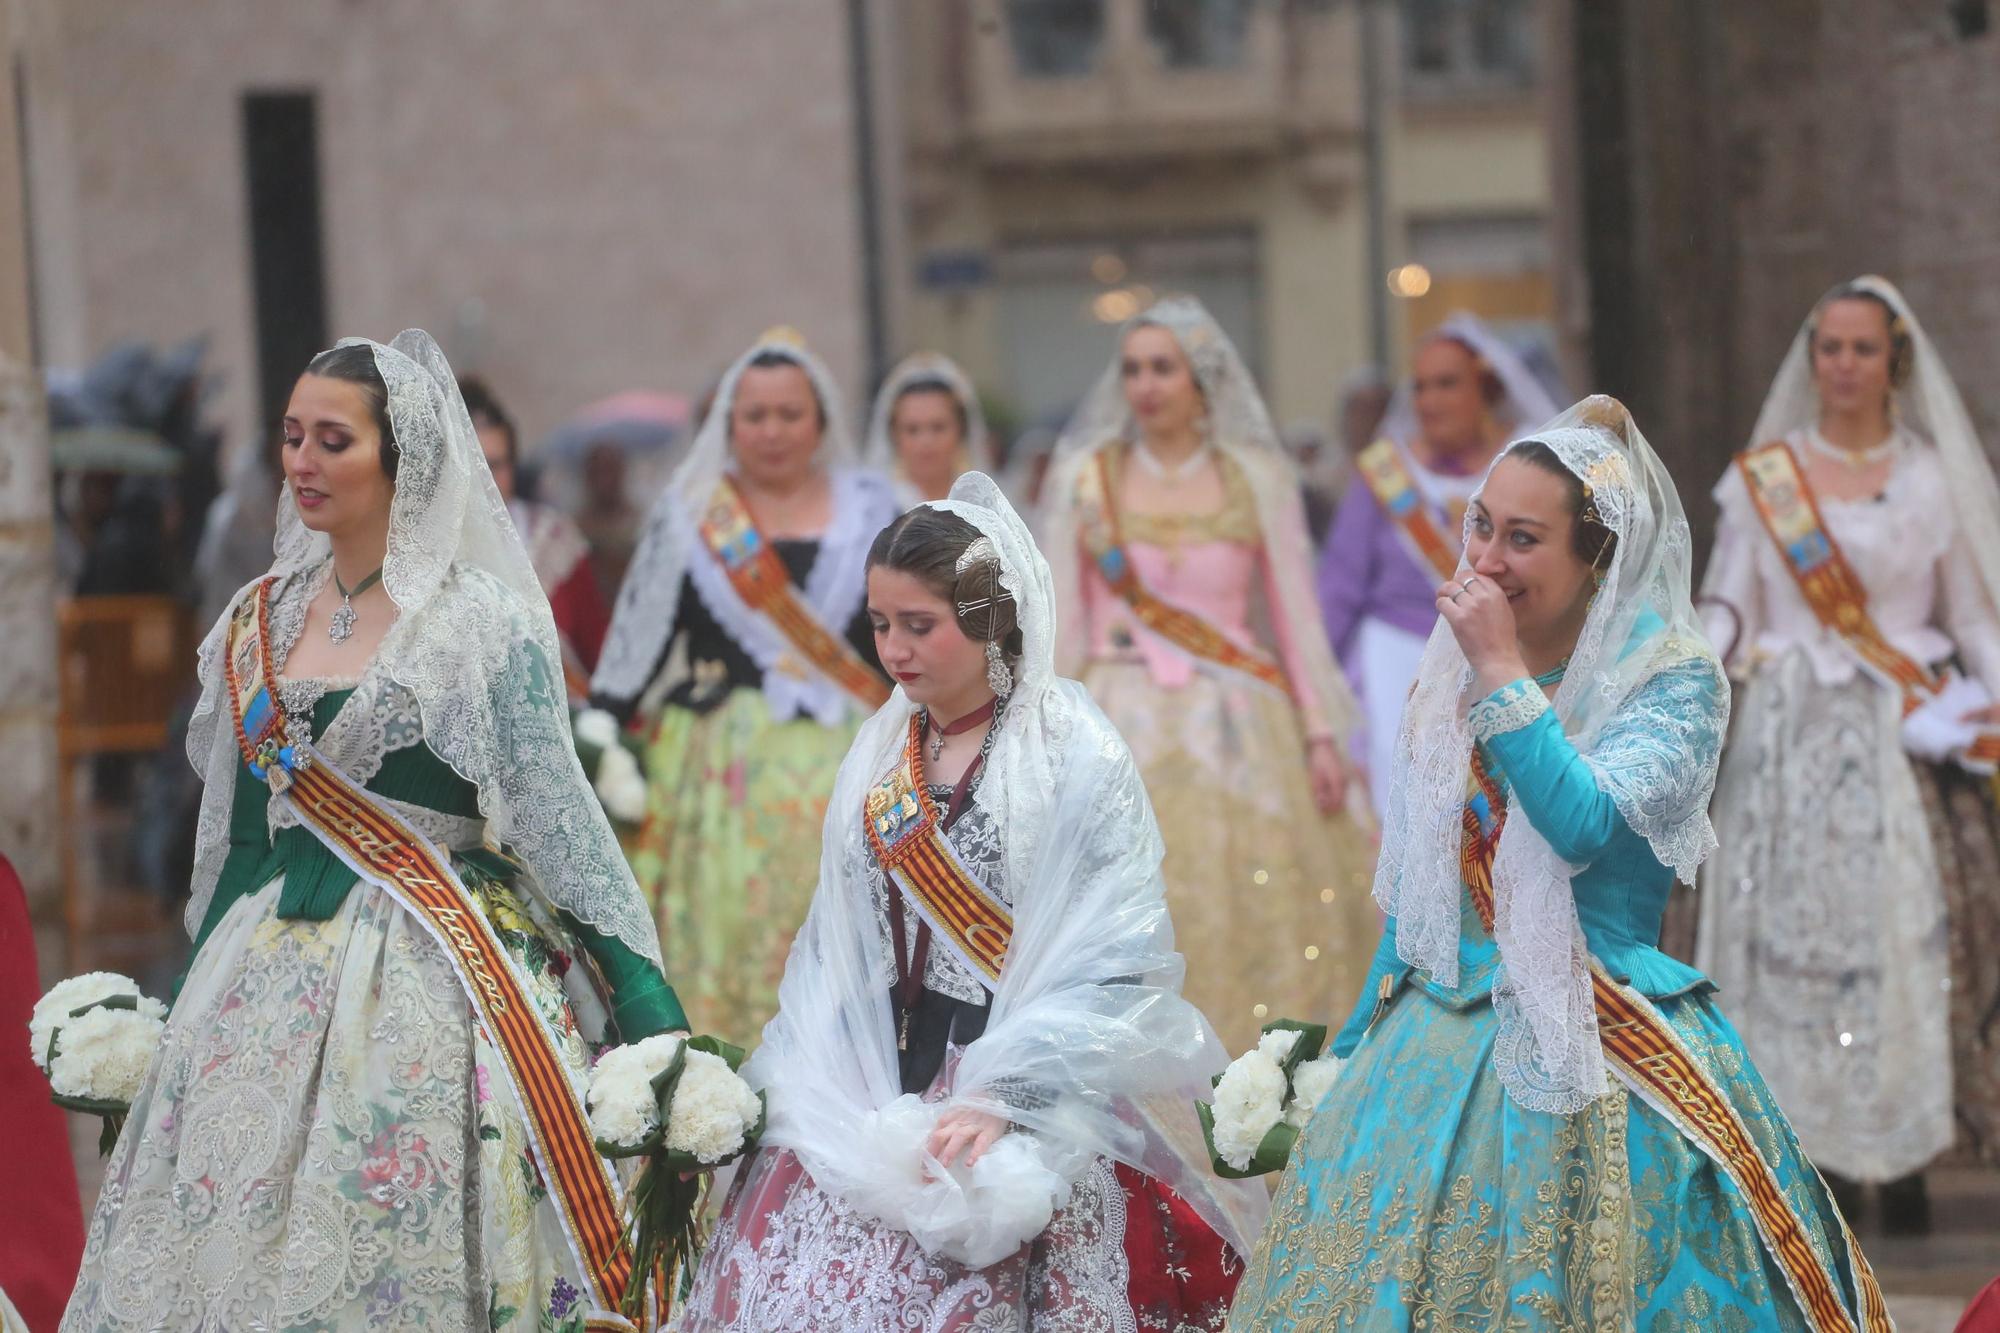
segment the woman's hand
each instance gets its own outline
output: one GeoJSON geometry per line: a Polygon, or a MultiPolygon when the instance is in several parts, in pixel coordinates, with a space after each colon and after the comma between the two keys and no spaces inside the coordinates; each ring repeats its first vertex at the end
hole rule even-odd
{"type": "Polygon", "coordinates": [[[1441,583],[1435,603],[1473,669],[1479,688],[1487,693],[1529,675],[1521,654],[1512,609],[1503,593],[1486,577],[1471,573],[1441,583]]]}
{"type": "Polygon", "coordinates": [[[1960,720],[1965,724],[1982,727],[2000,725],[2000,703],[1980,709],[1975,709],[1964,714],[1960,720]]]}
{"type": "Polygon", "coordinates": [[[926,1145],[927,1151],[946,1167],[954,1165],[959,1155],[964,1153],[964,1165],[970,1169],[1006,1132],[1007,1122],[999,1116],[967,1107],[957,1107],[945,1111],[940,1117],[926,1145]]]}
{"type": "Polygon", "coordinates": [[[1331,815],[1343,809],[1347,802],[1349,783],[1348,772],[1340,757],[1334,741],[1328,737],[1316,737],[1309,742],[1307,750],[1308,766],[1315,802],[1321,813],[1331,815]]]}

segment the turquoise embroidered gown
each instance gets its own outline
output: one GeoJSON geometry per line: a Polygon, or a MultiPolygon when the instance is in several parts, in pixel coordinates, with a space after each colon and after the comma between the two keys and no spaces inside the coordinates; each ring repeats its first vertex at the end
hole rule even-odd
{"type": "MultiPolygon", "coordinates": [[[[1648,1333],[1809,1328],[1735,1185],[1667,1120],[1621,1086],[1570,1117],[1523,1109],[1505,1094],[1493,1060],[1498,1024],[1490,996],[1499,953],[1467,894],[1463,900],[1458,985],[1450,988],[1398,959],[1396,920],[1390,919],[1355,1011],[1331,1047],[1349,1063],[1301,1137],[1278,1184],[1270,1223],[1238,1291],[1231,1330],[1425,1329],[1425,1333],[1632,1328],[1648,1333]]],[[[1586,758],[1577,753],[1534,681],[1517,680],[1475,707],[1471,720],[1488,771],[1504,788],[1512,819],[1526,818],[1570,865],[1577,910],[1590,950],[1614,977],[1650,999],[1741,1114],[1821,1263],[1833,1274],[1851,1311],[1856,1298],[1844,1232],[1834,1206],[1701,974],[1655,947],[1672,877],[1597,784],[1591,766],[1654,765],[1666,776],[1719,743],[1727,712],[1707,670],[1673,667],[1654,676],[1586,758]],[[1664,715],[1681,720],[1678,737],[1630,721],[1664,715]]]]}

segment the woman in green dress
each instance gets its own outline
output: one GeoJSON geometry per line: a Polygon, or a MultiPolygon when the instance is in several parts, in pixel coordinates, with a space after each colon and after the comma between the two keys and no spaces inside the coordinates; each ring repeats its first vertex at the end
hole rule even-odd
{"type": "Polygon", "coordinates": [[[648,792],[644,823],[632,847],[632,867],[656,911],[667,962],[697,1027],[749,1046],[777,1009],[777,986],[818,877],[820,828],[837,770],[859,723],[889,697],[863,606],[867,545],[900,510],[886,480],[858,468],[831,375],[794,332],[780,328],[761,336],[727,371],[694,443],[656,504],[619,597],[609,638],[592,683],[592,704],[645,731],[648,792]]]}
{"type": "Polygon", "coordinates": [[[197,945],[157,1054],[109,1164],[64,1329],[344,1329],[381,1325],[579,1332],[607,1306],[575,1224],[573,1181],[606,1180],[594,1157],[558,1164],[547,1147],[578,1128],[575,1091],[595,1046],[686,1027],[662,974],[650,916],[573,751],[552,614],[483,459],[450,370],[430,336],[411,330],[387,346],[352,339],[315,358],[295,388],[282,429],[286,485],[271,572],[239,593],[205,642],[189,755],[206,780],[189,923],[197,945]],[[426,916],[370,870],[386,828],[398,870],[432,859],[429,886],[450,888],[456,908],[426,916]],[[350,792],[360,816],[334,833],[316,819],[315,791],[350,792]],[[507,1024],[525,1011],[546,1058],[540,1082],[520,1076],[525,1047],[507,1024]],[[477,993],[505,982],[522,1004],[496,1009],[477,993]]]}

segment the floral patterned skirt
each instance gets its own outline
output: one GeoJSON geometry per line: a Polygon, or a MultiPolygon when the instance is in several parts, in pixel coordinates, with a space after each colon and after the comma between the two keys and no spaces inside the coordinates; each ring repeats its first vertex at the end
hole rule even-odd
{"type": "MultiPolygon", "coordinates": [[[[378,891],[357,884],[329,921],[280,920],[275,914],[283,878],[232,906],[196,959],[114,1153],[87,1234],[83,1268],[63,1330],[346,1330],[377,1327],[575,1333],[583,1328],[578,1276],[529,1148],[528,1128],[506,1087],[505,1064],[480,1030],[447,957],[411,916],[378,891]]],[[[588,1057],[563,980],[571,970],[546,924],[530,920],[507,890],[490,881],[475,888],[577,1069],[588,1057]]]]}
{"type": "MultiPolygon", "coordinates": [[[[1498,1021],[1487,999],[1445,1002],[1420,985],[1405,985],[1377,1019],[1301,1137],[1279,1182],[1268,1227],[1243,1279],[1228,1327],[1241,1333],[1301,1330],[1424,1330],[1428,1333],[1601,1329],[1807,1330],[1808,1324],[1760,1241],[1749,1208],[1729,1179],[1663,1117],[1620,1087],[1573,1116],[1526,1111],[1508,1098],[1493,1067],[1498,1021]]],[[[1835,1274],[1854,1309],[1844,1234],[1835,1208],[1731,1028],[1703,991],[1653,1002],[1740,1113],[1816,1253],[1835,1274]]]]}
{"type": "Polygon", "coordinates": [[[761,692],[742,688],[709,713],[666,708],[647,748],[648,798],[646,820],[630,850],[631,865],[658,918],[665,968],[692,1028],[751,1048],[777,1009],[777,991],[793,936],[803,922],[817,883],[824,811],[854,729],[825,727],[810,719],[774,722],[761,692]]]}
{"type": "Polygon", "coordinates": [[[686,1333],[757,1329],[762,1333],[1122,1333],[1204,1333],[1222,1328],[1242,1264],[1193,1209],[1158,1182],[1126,1166],[1099,1159],[1083,1176],[1045,1231],[1013,1257],[979,1270],[925,1253],[907,1233],[857,1214],[838,1198],[819,1189],[804,1165],[787,1149],[761,1151],[738,1176],[674,1329],[686,1333]]]}
{"type": "MultiPolygon", "coordinates": [[[[1348,815],[1323,816],[1314,803],[1296,711],[1289,701],[1262,687],[1198,673],[1183,689],[1161,689],[1143,664],[1099,660],[1087,666],[1082,679],[1134,752],[1165,841],[1164,875],[1177,946],[1187,959],[1184,994],[1213,1024],[1232,1054],[1248,1048],[1269,1018],[1321,1019],[1350,1012],[1380,934],[1380,919],[1371,892],[1375,852],[1372,838],[1348,815]]],[[[1367,804],[1357,787],[1352,808],[1367,804]]]]}

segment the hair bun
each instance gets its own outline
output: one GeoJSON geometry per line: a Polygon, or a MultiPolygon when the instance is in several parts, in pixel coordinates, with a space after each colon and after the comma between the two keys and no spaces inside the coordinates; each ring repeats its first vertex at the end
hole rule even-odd
{"type": "Polygon", "coordinates": [[[1597,394],[1587,398],[1580,404],[1579,420],[1582,424],[1603,428],[1622,435],[1631,430],[1632,420],[1630,412],[1618,399],[1609,395],[1597,394]]]}

